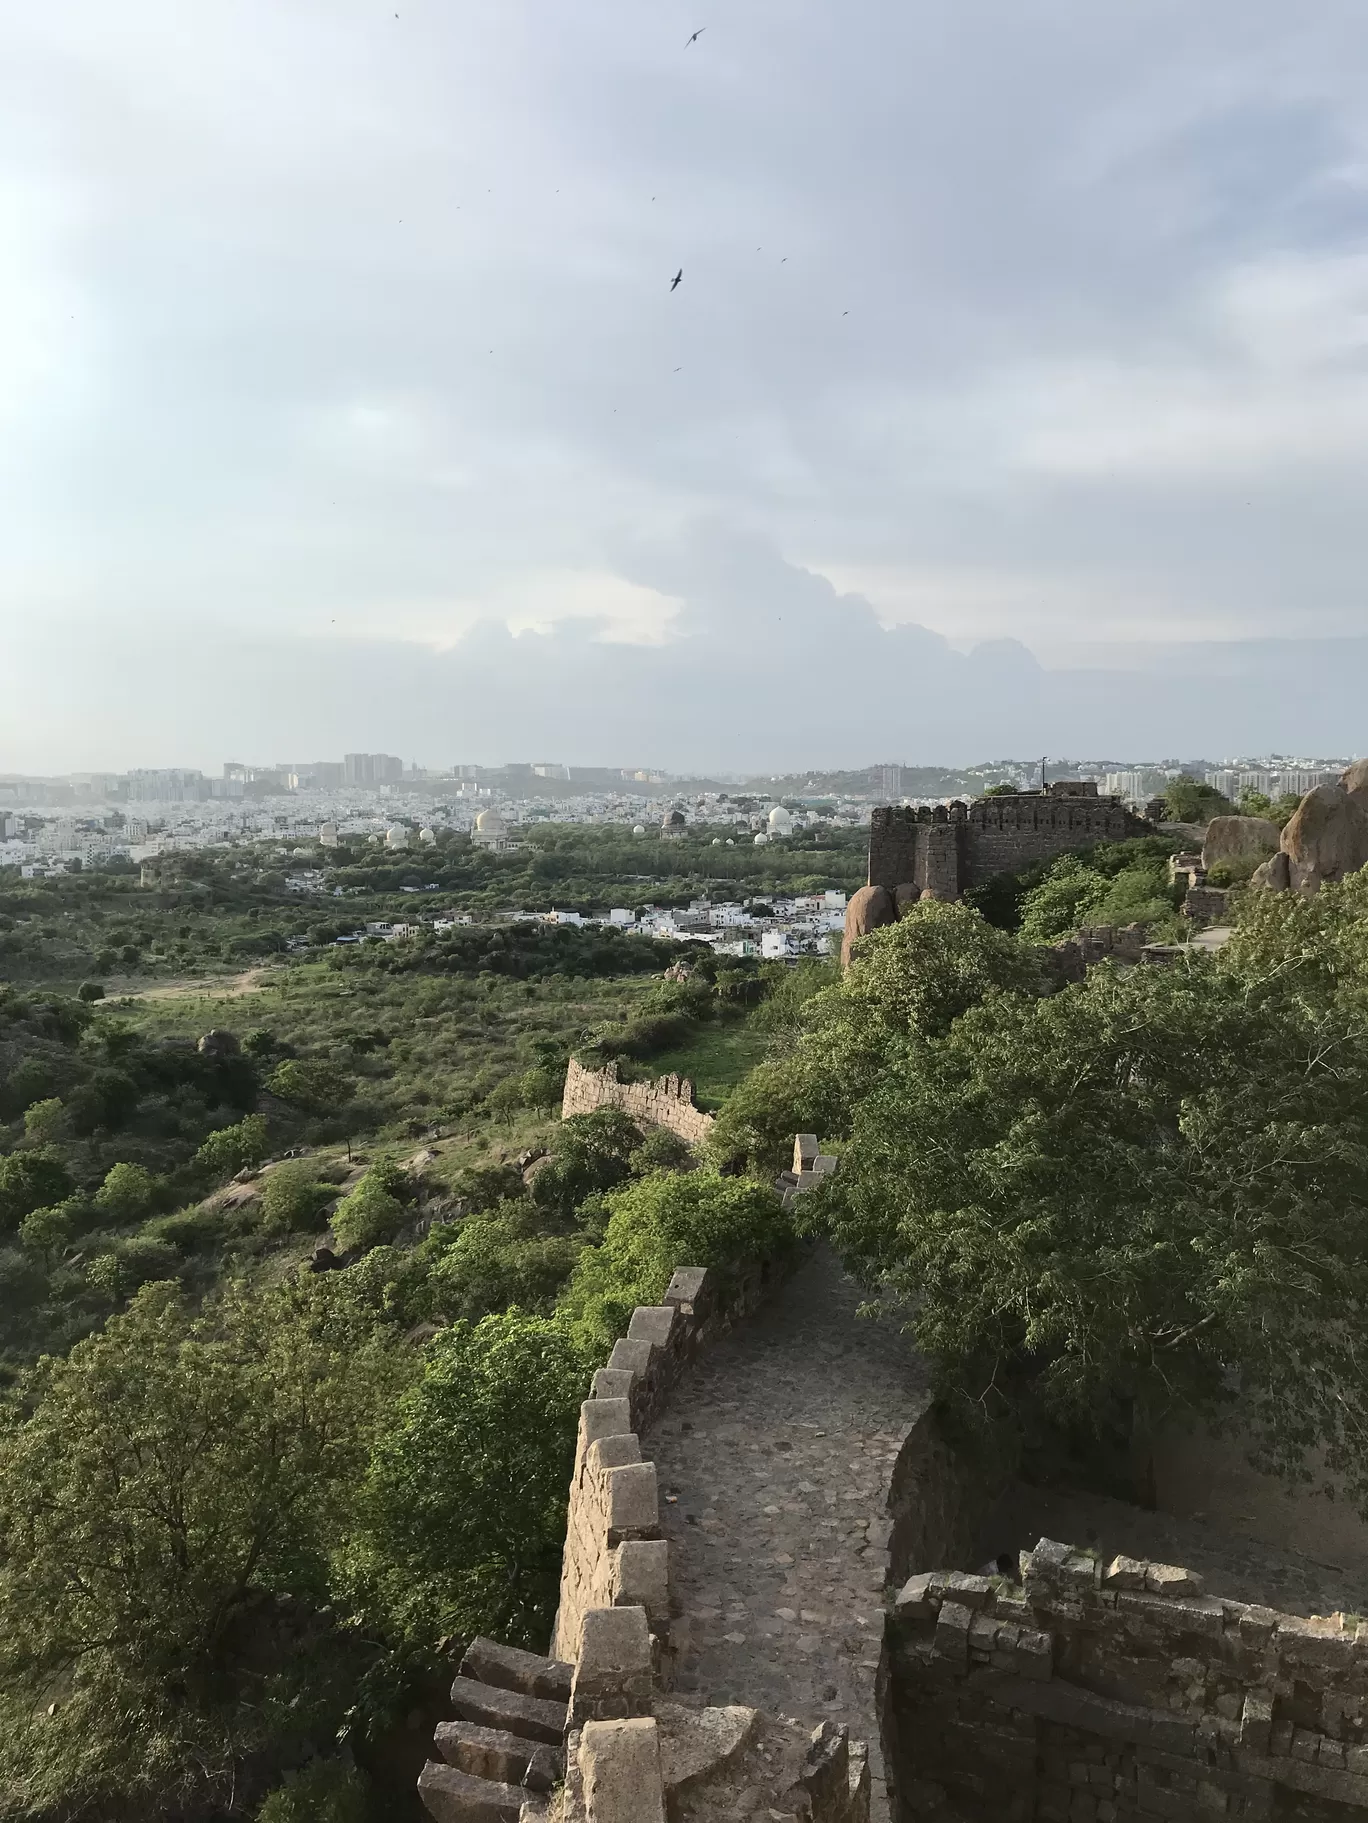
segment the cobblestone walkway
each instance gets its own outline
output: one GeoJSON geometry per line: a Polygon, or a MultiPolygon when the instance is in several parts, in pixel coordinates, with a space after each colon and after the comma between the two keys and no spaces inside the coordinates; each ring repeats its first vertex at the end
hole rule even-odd
{"type": "Polygon", "coordinates": [[[869,1743],[876,1820],[886,1818],[874,1691],[881,1637],[887,1487],[901,1439],[929,1402],[924,1367],[894,1324],[857,1317],[861,1294],[829,1252],[821,1248],[766,1306],[699,1358],[680,1383],[665,1414],[643,1441],[644,1453],[657,1461],[671,1560],[672,1591],[682,1606],[676,1686],[686,1702],[747,1704],[808,1726],[833,1718],[869,1743]]]}

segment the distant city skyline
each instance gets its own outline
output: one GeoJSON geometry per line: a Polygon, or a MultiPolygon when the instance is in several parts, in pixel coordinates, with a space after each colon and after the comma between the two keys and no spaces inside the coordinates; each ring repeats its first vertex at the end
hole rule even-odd
{"type": "Polygon", "coordinates": [[[986,750],[1128,746],[1354,745],[1368,694],[1368,474],[1367,12],[1343,0],[1304,10],[1264,0],[1086,10],[1049,0],[979,0],[929,13],[880,0],[740,0],[683,51],[699,21],[676,0],[637,10],[598,0],[565,11],[515,0],[283,8],[261,0],[200,0],[193,33],[170,28],[163,0],[52,0],[8,18],[0,115],[0,768],[147,764],[170,750],[203,767],[237,750],[511,751],[557,751],[571,764],[650,750],[661,765],[786,766],[819,726],[830,762],[896,749],[959,760],[986,750]]]}

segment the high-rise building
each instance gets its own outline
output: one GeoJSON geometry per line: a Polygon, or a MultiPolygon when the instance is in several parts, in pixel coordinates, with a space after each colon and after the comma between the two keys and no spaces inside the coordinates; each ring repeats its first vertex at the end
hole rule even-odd
{"type": "Polygon", "coordinates": [[[403,764],[399,757],[389,755],[356,753],[343,756],[343,781],[346,785],[372,788],[397,782],[402,778],[403,764]]]}
{"type": "Polygon", "coordinates": [[[898,803],[902,796],[902,766],[897,763],[886,763],[873,768],[871,782],[875,796],[880,803],[898,803]]]}

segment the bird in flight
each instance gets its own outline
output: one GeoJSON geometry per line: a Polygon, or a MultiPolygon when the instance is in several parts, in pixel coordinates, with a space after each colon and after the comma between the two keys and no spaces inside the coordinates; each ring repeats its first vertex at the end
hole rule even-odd
{"type": "Polygon", "coordinates": [[[689,48],[707,28],[700,28],[693,33],[687,42],[685,48],[689,48]]]}
{"type": "Polygon", "coordinates": [[[670,288],[671,292],[679,286],[682,280],[682,267],[677,273],[671,283],[670,288]]]}

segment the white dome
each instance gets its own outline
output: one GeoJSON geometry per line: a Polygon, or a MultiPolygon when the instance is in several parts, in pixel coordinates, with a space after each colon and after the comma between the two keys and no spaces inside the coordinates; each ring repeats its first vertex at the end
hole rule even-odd
{"type": "Polygon", "coordinates": [[[419,840],[425,844],[435,844],[436,839],[434,831],[429,827],[424,826],[419,832],[419,840]]]}
{"type": "Polygon", "coordinates": [[[794,826],[794,820],[792,814],[782,806],[776,806],[770,810],[767,821],[769,832],[774,835],[785,835],[790,834],[794,826]]]}
{"type": "Polygon", "coordinates": [[[758,846],[767,845],[769,838],[765,833],[761,832],[756,834],[753,839],[753,845],[758,846]]]}
{"type": "Polygon", "coordinates": [[[407,846],[408,832],[403,826],[395,824],[386,831],[385,840],[386,846],[393,848],[401,848],[407,846]]]}
{"type": "Polygon", "coordinates": [[[480,812],[476,819],[476,828],[480,833],[488,835],[499,835],[504,833],[506,829],[505,821],[496,809],[490,807],[480,812]]]}
{"type": "Polygon", "coordinates": [[[632,827],[634,828],[632,832],[634,836],[643,836],[645,833],[645,826],[639,823],[632,827]]]}

